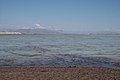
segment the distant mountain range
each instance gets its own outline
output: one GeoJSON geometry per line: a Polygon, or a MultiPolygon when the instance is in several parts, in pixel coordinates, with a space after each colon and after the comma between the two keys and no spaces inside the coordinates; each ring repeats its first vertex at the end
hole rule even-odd
{"type": "Polygon", "coordinates": [[[120,35],[120,31],[100,31],[93,34],[98,34],[111,35],[120,35]]]}
{"type": "Polygon", "coordinates": [[[60,32],[58,31],[49,30],[45,29],[19,29],[15,31],[20,32],[23,34],[60,34],[60,32]]]}
{"type": "Polygon", "coordinates": [[[75,32],[71,33],[73,32],[68,32],[57,30],[52,30],[44,29],[36,28],[34,29],[13,29],[15,30],[10,29],[4,30],[0,30],[0,32],[19,32],[23,34],[89,34],[87,35],[96,34],[100,35],[99,34],[109,35],[113,34],[111,35],[120,35],[120,31],[105,31],[91,32],[83,32],[73,33],[75,32]]]}

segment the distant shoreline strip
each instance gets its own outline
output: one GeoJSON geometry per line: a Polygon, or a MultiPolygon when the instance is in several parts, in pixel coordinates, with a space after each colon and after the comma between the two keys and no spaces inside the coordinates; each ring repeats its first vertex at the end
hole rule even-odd
{"type": "Polygon", "coordinates": [[[23,33],[19,32],[0,32],[0,35],[21,35],[23,33]]]}

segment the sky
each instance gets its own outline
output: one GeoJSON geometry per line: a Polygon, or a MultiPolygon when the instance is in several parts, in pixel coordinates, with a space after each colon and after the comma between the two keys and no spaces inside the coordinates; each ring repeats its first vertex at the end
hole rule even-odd
{"type": "Polygon", "coordinates": [[[44,29],[51,29],[77,32],[92,31],[120,31],[120,0],[0,0],[0,29],[10,29],[27,28],[31,28],[38,27],[44,29]]]}

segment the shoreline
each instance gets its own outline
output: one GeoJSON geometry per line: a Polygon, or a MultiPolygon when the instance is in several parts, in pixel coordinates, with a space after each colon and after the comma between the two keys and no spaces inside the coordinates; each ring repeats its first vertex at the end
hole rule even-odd
{"type": "Polygon", "coordinates": [[[120,70],[120,67],[109,67],[95,66],[0,66],[0,70],[2,68],[99,68],[112,69],[116,69],[120,70]]]}

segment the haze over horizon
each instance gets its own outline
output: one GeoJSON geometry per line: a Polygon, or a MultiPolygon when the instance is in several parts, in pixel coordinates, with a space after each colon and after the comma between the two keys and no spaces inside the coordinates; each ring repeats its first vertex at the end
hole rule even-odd
{"type": "Polygon", "coordinates": [[[120,31],[120,0],[0,0],[0,29],[18,29],[23,28],[21,29],[32,28],[50,29],[55,30],[61,30],[71,32],[83,32],[106,31],[120,31]]]}

